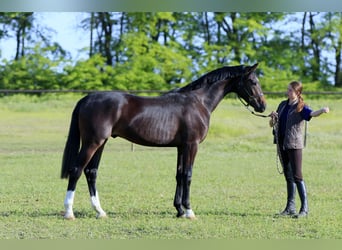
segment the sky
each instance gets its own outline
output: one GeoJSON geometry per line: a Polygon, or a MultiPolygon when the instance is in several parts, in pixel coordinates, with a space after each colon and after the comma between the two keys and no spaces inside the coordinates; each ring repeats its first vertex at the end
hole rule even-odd
{"type": "MultiPolygon", "coordinates": [[[[72,58],[75,60],[80,59],[86,57],[85,51],[81,54],[79,50],[89,46],[89,36],[88,32],[84,32],[81,28],[77,28],[81,20],[85,18],[84,15],[86,14],[79,12],[39,12],[36,16],[36,21],[39,26],[49,28],[55,30],[51,38],[51,41],[54,41],[60,44],[62,48],[71,53],[72,58]]],[[[15,54],[16,44],[15,38],[12,37],[5,40],[0,40],[0,44],[1,54],[0,60],[5,58],[9,60],[14,58],[15,54]]]]}

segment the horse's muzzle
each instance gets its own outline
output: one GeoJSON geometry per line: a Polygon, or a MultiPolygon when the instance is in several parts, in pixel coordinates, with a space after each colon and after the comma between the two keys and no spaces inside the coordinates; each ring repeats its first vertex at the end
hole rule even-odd
{"type": "Polygon", "coordinates": [[[254,106],[254,110],[257,112],[262,113],[266,110],[266,106],[267,106],[265,101],[264,101],[260,103],[259,104],[254,106]]]}

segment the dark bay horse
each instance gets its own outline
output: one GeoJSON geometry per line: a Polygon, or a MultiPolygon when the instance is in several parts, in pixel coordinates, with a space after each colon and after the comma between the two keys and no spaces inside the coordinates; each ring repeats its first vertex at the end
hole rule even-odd
{"type": "Polygon", "coordinates": [[[266,104],[255,70],[258,64],[251,66],[244,65],[220,68],[206,74],[184,87],[170,91],[163,95],[156,97],[140,97],[120,92],[99,92],[87,95],[81,99],[73,110],[69,133],[64,151],[61,173],[61,178],[69,178],[64,205],[66,210],[64,215],[65,219],[74,219],[73,206],[74,196],[77,182],[84,171],[89,189],[92,206],[97,213],[97,218],[106,217],[106,213],[101,207],[98,193],[96,189],[96,182],[97,172],[101,155],[108,138],[122,137],[134,143],[147,146],[166,147],[177,147],[178,156],[177,160],[176,189],[174,200],[174,205],[177,210],[177,217],[196,218],[190,206],[190,188],[193,164],[199,145],[206,137],[209,127],[210,115],[227,93],[234,92],[257,112],[264,112],[266,104]]]}

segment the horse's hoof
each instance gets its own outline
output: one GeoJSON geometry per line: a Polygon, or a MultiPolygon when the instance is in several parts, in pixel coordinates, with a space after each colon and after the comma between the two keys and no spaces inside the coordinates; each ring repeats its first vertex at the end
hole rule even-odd
{"type": "Polygon", "coordinates": [[[71,221],[75,220],[75,216],[70,216],[64,215],[64,219],[67,220],[71,221]]]}
{"type": "Polygon", "coordinates": [[[191,210],[193,209],[187,209],[185,213],[185,218],[192,220],[195,220],[196,218],[196,217],[193,211],[191,210]]]}
{"type": "Polygon", "coordinates": [[[75,220],[75,218],[74,214],[67,214],[63,211],[62,213],[61,211],[61,214],[64,218],[66,220],[75,220]]]}
{"type": "Polygon", "coordinates": [[[198,218],[194,215],[192,216],[186,216],[187,219],[191,220],[195,220],[198,218]]]}
{"type": "Polygon", "coordinates": [[[180,211],[182,212],[178,212],[176,216],[178,218],[185,218],[185,214],[184,211],[180,211]]]}
{"type": "Polygon", "coordinates": [[[96,218],[99,219],[104,219],[108,218],[107,214],[103,213],[105,214],[97,214],[96,218]]]}
{"type": "Polygon", "coordinates": [[[184,219],[182,218],[192,220],[196,220],[197,218],[195,215],[187,216],[184,214],[180,216],[177,216],[177,218],[181,218],[184,219]]]}
{"type": "Polygon", "coordinates": [[[188,219],[193,220],[197,219],[194,213],[191,209],[187,209],[185,213],[179,214],[178,213],[177,218],[184,218],[188,219]]]}
{"type": "Polygon", "coordinates": [[[191,220],[195,220],[198,218],[194,215],[189,215],[184,217],[187,219],[191,220]]]}

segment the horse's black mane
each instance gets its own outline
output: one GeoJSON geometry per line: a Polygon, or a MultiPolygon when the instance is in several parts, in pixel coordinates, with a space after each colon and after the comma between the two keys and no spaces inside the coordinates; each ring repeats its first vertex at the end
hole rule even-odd
{"type": "Polygon", "coordinates": [[[234,78],[240,76],[244,73],[245,66],[244,65],[241,65],[237,66],[226,66],[212,71],[202,76],[196,80],[185,86],[171,91],[169,92],[185,92],[195,90],[214,83],[220,80],[231,78],[234,78]]]}

